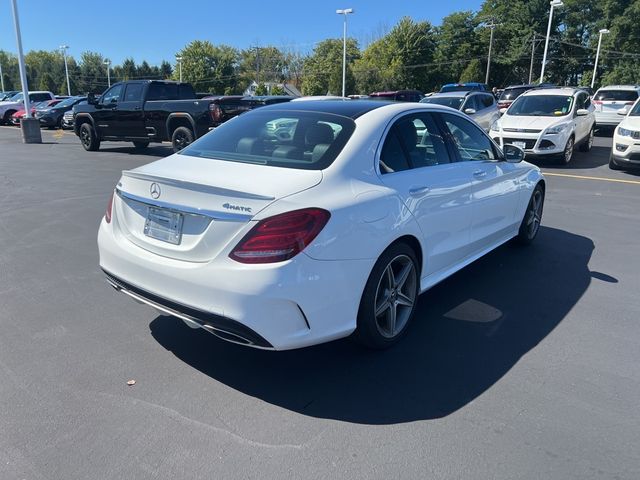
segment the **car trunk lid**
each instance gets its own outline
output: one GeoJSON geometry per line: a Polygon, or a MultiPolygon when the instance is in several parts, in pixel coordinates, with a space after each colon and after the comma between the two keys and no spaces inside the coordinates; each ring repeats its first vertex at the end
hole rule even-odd
{"type": "Polygon", "coordinates": [[[322,172],[317,170],[303,170],[232,162],[193,157],[185,155],[174,155],[131,171],[124,171],[116,189],[114,228],[135,245],[156,254],[175,259],[197,262],[210,261],[227,248],[229,244],[261,210],[278,199],[315,186],[322,180],[322,172]]]}

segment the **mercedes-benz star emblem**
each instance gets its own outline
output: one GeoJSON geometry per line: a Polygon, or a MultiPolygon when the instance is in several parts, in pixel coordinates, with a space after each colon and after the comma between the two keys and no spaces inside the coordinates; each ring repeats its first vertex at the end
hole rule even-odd
{"type": "Polygon", "coordinates": [[[150,186],[150,194],[153,199],[156,199],[160,197],[161,191],[159,184],[158,184],[154,182],[150,186]]]}

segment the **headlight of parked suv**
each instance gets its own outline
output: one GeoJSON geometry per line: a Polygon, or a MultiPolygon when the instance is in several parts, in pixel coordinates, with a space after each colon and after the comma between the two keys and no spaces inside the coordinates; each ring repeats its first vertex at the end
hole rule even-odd
{"type": "Polygon", "coordinates": [[[622,127],[618,127],[618,134],[621,136],[625,136],[632,137],[635,132],[632,130],[627,129],[622,127]]]}
{"type": "Polygon", "coordinates": [[[498,132],[500,131],[500,127],[498,121],[499,120],[495,120],[491,126],[490,129],[492,131],[498,132]]]}
{"type": "Polygon", "coordinates": [[[565,124],[560,124],[549,128],[545,131],[545,135],[553,135],[562,133],[567,127],[569,125],[565,124]]]}

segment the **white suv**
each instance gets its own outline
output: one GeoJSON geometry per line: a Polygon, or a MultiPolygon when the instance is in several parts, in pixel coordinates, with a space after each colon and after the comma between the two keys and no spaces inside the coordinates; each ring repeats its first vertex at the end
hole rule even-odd
{"type": "Polygon", "coordinates": [[[609,167],[613,170],[617,170],[632,167],[640,167],[640,99],[638,99],[630,110],[622,109],[617,113],[622,120],[614,132],[612,150],[609,162],[609,167]]]}
{"type": "Polygon", "coordinates": [[[593,143],[595,123],[594,107],[591,103],[588,92],[577,88],[566,87],[562,88],[548,88],[531,90],[519,96],[508,109],[501,109],[504,115],[491,126],[490,136],[502,146],[512,144],[524,149],[528,156],[550,157],[558,160],[563,164],[569,163],[573,155],[574,147],[578,145],[581,151],[589,151],[593,143]]]}
{"type": "Polygon", "coordinates": [[[593,103],[595,107],[596,126],[601,127],[615,127],[621,122],[622,117],[617,114],[620,109],[628,109],[640,97],[640,86],[636,85],[614,85],[600,88],[596,92],[593,98],[593,103]]]}

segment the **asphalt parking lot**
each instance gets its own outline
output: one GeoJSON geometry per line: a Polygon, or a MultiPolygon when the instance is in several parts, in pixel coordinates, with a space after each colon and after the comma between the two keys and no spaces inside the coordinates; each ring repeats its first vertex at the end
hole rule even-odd
{"type": "Polygon", "coordinates": [[[529,249],[505,245],[424,294],[410,334],[397,347],[385,352],[367,352],[346,340],[297,351],[265,352],[231,345],[135,302],[109,288],[97,266],[96,232],[110,193],[122,172],[171,153],[168,146],[154,146],[141,155],[130,144],[104,143],[98,153],[87,153],[70,133],[43,131],[43,145],[22,145],[18,129],[0,126],[0,479],[210,479],[214,478],[513,479],[640,479],[640,175],[607,169],[611,137],[597,137],[592,153],[576,153],[572,164],[564,168],[543,165],[548,185],[543,224],[538,239],[529,249]]]}

